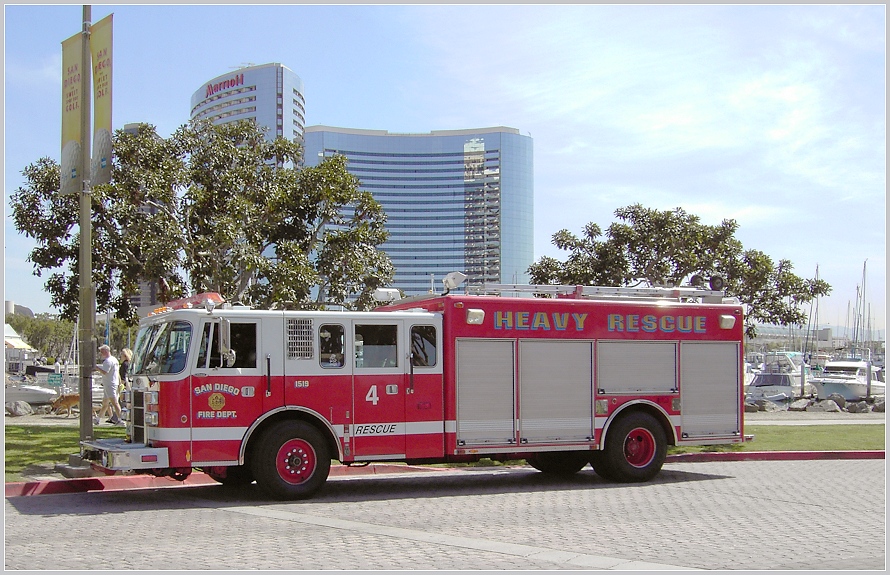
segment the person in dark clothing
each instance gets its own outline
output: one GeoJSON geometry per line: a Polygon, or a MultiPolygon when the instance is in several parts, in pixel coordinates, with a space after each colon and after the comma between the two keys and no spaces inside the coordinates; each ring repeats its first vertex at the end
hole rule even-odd
{"type": "Polygon", "coordinates": [[[119,368],[121,391],[125,389],[129,388],[129,368],[132,357],[132,351],[126,347],[121,350],[121,360],[119,368]]]}

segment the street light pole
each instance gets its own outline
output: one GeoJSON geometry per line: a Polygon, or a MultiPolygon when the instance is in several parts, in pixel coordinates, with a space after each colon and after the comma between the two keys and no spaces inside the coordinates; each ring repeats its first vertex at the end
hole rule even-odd
{"type": "Polygon", "coordinates": [[[94,286],[92,281],[91,232],[91,193],[89,176],[91,168],[91,157],[90,150],[92,130],[90,124],[91,92],[91,55],[90,44],[91,6],[83,5],[83,16],[81,67],[81,127],[80,140],[82,165],[80,171],[81,188],[79,208],[80,239],[79,254],[79,321],[80,379],[79,389],[80,399],[80,441],[89,441],[93,440],[92,397],[92,375],[95,365],[94,351],[92,340],[94,334],[95,316],[94,286]]]}

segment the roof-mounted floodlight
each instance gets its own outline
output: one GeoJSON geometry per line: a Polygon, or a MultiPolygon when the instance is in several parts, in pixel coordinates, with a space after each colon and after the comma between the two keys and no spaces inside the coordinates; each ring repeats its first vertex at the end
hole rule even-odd
{"type": "Polygon", "coordinates": [[[203,305],[205,309],[208,313],[212,314],[217,304],[214,300],[210,298],[206,298],[203,302],[203,305]]]}
{"type": "Polygon", "coordinates": [[[381,302],[388,302],[397,301],[401,299],[400,293],[398,289],[394,288],[377,288],[373,293],[373,297],[376,301],[381,302]]]}
{"type": "Polygon", "coordinates": [[[466,280],[468,276],[464,273],[457,271],[448,273],[443,280],[443,283],[445,287],[445,294],[449,293],[453,289],[457,287],[466,280]]]}

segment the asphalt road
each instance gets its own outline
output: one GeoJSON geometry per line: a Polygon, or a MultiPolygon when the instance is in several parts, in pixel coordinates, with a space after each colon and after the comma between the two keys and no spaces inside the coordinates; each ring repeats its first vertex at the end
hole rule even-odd
{"type": "Polygon", "coordinates": [[[239,490],[213,485],[5,498],[5,569],[216,570],[273,569],[300,570],[562,570],[566,569],[847,570],[885,570],[885,460],[871,460],[746,461],[667,464],[657,479],[642,485],[609,484],[587,468],[571,478],[552,478],[526,467],[469,469],[375,476],[331,478],[320,495],[309,501],[284,503],[265,500],[253,487],[239,490]]]}

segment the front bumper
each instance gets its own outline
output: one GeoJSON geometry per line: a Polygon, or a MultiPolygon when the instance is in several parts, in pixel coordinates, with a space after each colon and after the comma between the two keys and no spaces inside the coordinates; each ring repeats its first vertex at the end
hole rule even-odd
{"type": "Polygon", "coordinates": [[[81,447],[83,458],[88,460],[94,465],[112,471],[123,471],[165,468],[169,467],[169,458],[167,448],[153,448],[137,443],[129,443],[122,439],[100,439],[89,441],[81,442],[81,447]]]}

